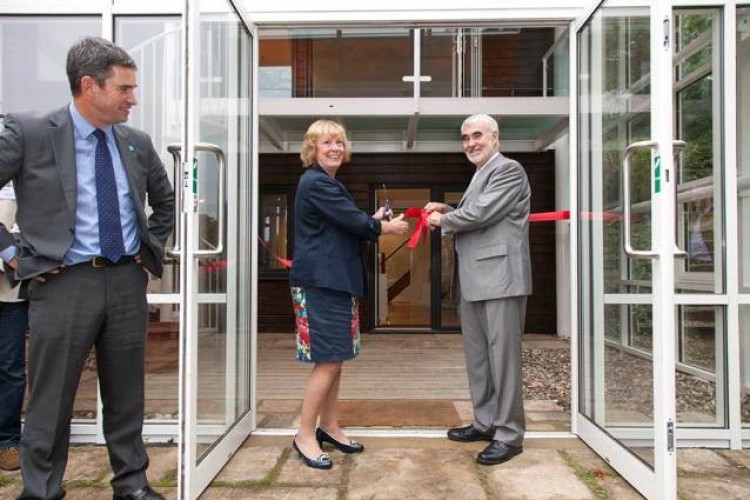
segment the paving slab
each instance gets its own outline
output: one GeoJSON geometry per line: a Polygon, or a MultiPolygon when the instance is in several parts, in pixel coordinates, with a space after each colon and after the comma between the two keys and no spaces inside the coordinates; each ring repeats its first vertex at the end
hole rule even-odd
{"type": "Polygon", "coordinates": [[[8,500],[17,498],[21,494],[22,490],[22,483],[13,481],[15,482],[6,485],[0,489],[0,499],[8,499],[8,500]]]}
{"type": "Polygon", "coordinates": [[[750,449],[745,449],[743,450],[718,450],[718,453],[730,461],[738,466],[750,471],[750,449]]]}
{"type": "Polygon", "coordinates": [[[176,486],[176,481],[178,461],[178,450],[176,445],[174,446],[151,446],[147,449],[149,457],[149,466],[147,470],[147,479],[152,484],[157,483],[165,483],[164,486],[176,486]]]}
{"type": "Polygon", "coordinates": [[[235,488],[216,488],[212,487],[207,489],[200,497],[200,500],[225,500],[229,499],[236,500],[337,500],[339,491],[335,488],[273,488],[262,490],[245,489],[235,488]]]}
{"type": "Polygon", "coordinates": [[[214,481],[220,484],[253,481],[260,481],[266,478],[271,471],[276,465],[284,452],[285,448],[278,446],[271,447],[240,447],[235,454],[225,466],[214,481]]]}
{"type": "Polygon", "coordinates": [[[64,477],[64,481],[78,480],[79,481],[94,481],[106,476],[109,469],[109,463],[108,454],[106,448],[102,446],[73,446],[69,448],[68,461],[64,477]]]}
{"type": "Polygon", "coordinates": [[[677,450],[677,462],[678,472],[692,474],[728,475],[733,473],[735,468],[724,458],[712,450],[699,448],[683,448],[677,450]]]}
{"type": "Polygon", "coordinates": [[[367,451],[363,454],[352,458],[353,464],[350,472],[347,499],[352,500],[366,499],[371,500],[387,499],[432,500],[448,499],[475,500],[484,500],[488,498],[479,478],[472,453],[463,450],[447,449],[418,449],[388,448],[367,451]]]}
{"type": "Polygon", "coordinates": [[[287,486],[328,486],[341,484],[344,480],[344,473],[349,463],[344,453],[328,451],[334,463],[333,469],[324,470],[311,468],[305,465],[299,457],[296,451],[292,450],[283,466],[275,484],[287,486]]]}
{"type": "MultiPolygon", "coordinates": [[[[552,400],[525,400],[524,403],[524,410],[527,412],[558,412],[563,411],[561,407],[556,401],[552,400]]],[[[570,418],[570,414],[568,413],[568,418],[570,418]]]]}
{"type": "Polygon", "coordinates": [[[732,500],[747,500],[750,494],[750,478],[735,479],[711,477],[678,477],[677,485],[678,493],[683,498],[693,500],[711,499],[732,500]]]}
{"type": "Polygon", "coordinates": [[[546,500],[595,500],[596,496],[576,475],[574,470],[570,468],[558,453],[539,449],[525,449],[524,453],[503,464],[482,468],[492,494],[498,498],[519,500],[523,499],[546,500]]]}

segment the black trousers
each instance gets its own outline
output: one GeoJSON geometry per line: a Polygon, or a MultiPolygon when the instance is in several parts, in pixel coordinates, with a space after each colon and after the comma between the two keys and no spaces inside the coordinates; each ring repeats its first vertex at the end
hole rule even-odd
{"type": "Polygon", "coordinates": [[[115,494],[126,494],[146,485],[147,454],[142,439],[144,407],[144,350],[148,316],[146,297],[147,274],[139,264],[130,261],[117,266],[98,268],[86,263],[62,268],[57,275],[48,275],[46,282],[31,281],[28,290],[30,305],[29,316],[30,336],[28,350],[29,387],[30,396],[21,443],[21,470],[24,483],[22,499],[56,499],[64,494],[61,485],[67,461],[73,403],[87,354],[95,347],[101,395],[103,402],[103,430],[114,476],[111,482],[115,494]]]}

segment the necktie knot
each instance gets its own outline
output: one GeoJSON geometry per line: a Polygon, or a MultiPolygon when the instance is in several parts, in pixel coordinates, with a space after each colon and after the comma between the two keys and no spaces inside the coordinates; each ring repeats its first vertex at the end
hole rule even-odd
{"type": "Polygon", "coordinates": [[[99,142],[105,142],[106,144],[106,135],[104,131],[100,129],[96,128],[93,133],[96,137],[99,142]]]}

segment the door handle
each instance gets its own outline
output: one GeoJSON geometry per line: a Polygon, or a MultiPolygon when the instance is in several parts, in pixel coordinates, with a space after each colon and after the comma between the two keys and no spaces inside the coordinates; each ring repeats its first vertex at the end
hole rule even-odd
{"type": "Polygon", "coordinates": [[[629,145],[625,150],[622,162],[622,170],[621,174],[622,188],[623,218],[623,245],[625,253],[632,258],[639,259],[653,259],[657,257],[658,253],[651,250],[635,250],[632,246],[630,238],[630,224],[631,212],[630,193],[629,189],[630,183],[630,158],[635,151],[654,149],[657,145],[657,141],[638,141],[629,145]]]}
{"type": "MultiPolygon", "coordinates": [[[[221,255],[224,249],[225,235],[224,221],[225,217],[226,177],[226,157],[223,151],[219,146],[209,143],[195,143],[194,148],[195,152],[205,152],[212,153],[216,156],[218,163],[218,188],[217,207],[218,211],[217,222],[217,242],[213,249],[199,250],[194,251],[195,256],[201,257],[221,255]]],[[[176,194],[176,207],[182,207],[182,184],[183,182],[181,164],[181,145],[177,144],[172,144],[166,149],[173,155],[175,166],[175,184],[180,187],[175,190],[176,194]]],[[[176,211],[176,219],[175,231],[176,239],[181,233],[179,211],[176,211]]],[[[179,246],[175,244],[175,248],[169,253],[180,253],[179,246]]]]}
{"type": "MultiPolygon", "coordinates": [[[[631,144],[626,148],[623,159],[622,172],[623,212],[623,233],[624,231],[623,244],[625,253],[632,258],[641,259],[653,259],[657,257],[658,253],[651,250],[637,250],[633,249],[630,239],[630,193],[629,189],[630,181],[630,158],[635,151],[647,149],[648,150],[654,149],[658,146],[656,141],[638,141],[631,144]]],[[[681,140],[673,140],[673,154],[676,156],[682,152],[687,146],[686,142],[681,140]]],[[[689,253],[679,248],[676,242],[674,244],[674,256],[678,258],[687,258],[689,253]]],[[[677,205],[677,191],[675,186],[674,192],[675,200],[675,208],[677,205]]]]}
{"type": "Polygon", "coordinates": [[[167,249],[165,252],[174,257],[179,257],[181,252],[180,246],[181,238],[181,220],[182,196],[182,181],[181,156],[181,144],[172,144],[167,146],[167,151],[172,155],[173,161],[173,179],[175,198],[175,204],[174,245],[173,249],[167,249]]]}
{"type": "MultiPolygon", "coordinates": [[[[673,140],[673,151],[675,159],[680,155],[687,145],[686,141],[678,140],[673,140]]],[[[676,242],[676,238],[675,237],[674,254],[675,258],[689,258],[689,253],[681,249],[680,249],[676,242]]],[[[679,206],[678,205],[677,188],[675,181],[675,207],[679,206]]]]}

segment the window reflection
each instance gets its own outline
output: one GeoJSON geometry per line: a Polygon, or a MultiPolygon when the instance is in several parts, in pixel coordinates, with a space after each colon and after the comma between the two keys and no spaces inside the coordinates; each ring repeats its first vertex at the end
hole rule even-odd
{"type": "Polygon", "coordinates": [[[284,270],[284,266],[276,257],[284,259],[288,257],[288,198],[286,194],[261,194],[260,199],[260,236],[262,243],[258,256],[259,270],[284,270]]]}

